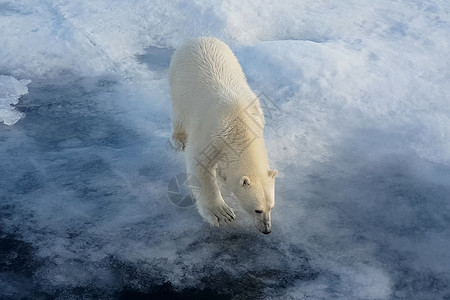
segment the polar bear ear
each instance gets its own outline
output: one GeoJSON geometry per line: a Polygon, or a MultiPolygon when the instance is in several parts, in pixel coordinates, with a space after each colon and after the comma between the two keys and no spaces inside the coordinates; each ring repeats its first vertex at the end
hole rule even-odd
{"type": "Polygon", "coordinates": [[[241,187],[246,187],[250,186],[250,179],[246,176],[244,176],[240,179],[240,183],[241,187]]]}
{"type": "Polygon", "coordinates": [[[274,178],[277,176],[278,172],[277,170],[269,170],[268,173],[269,177],[274,178]]]}

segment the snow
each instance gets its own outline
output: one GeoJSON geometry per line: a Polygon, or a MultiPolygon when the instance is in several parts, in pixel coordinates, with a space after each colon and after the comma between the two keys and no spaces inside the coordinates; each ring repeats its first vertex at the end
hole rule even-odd
{"type": "Polygon", "coordinates": [[[32,81],[28,80],[18,80],[11,76],[0,75],[0,122],[6,125],[13,125],[23,117],[23,114],[16,110],[13,105],[17,104],[20,97],[28,93],[27,85],[32,81]]]}
{"type": "Polygon", "coordinates": [[[450,80],[450,5],[442,1],[291,1],[225,1],[209,4],[198,1],[109,1],[0,1],[0,165],[0,298],[111,298],[136,296],[159,297],[189,296],[198,298],[369,299],[425,299],[450,297],[450,99],[447,92],[450,80]],[[227,42],[236,54],[253,89],[260,95],[266,115],[265,141],[272,167],[279,169],[272,233],[266,236],[256,231],[234,198],[227,199],[237,214],[236,223],[224,228],[214,228],[203,222],[194,207],[177,207],[168,198],[169,181],[184,171],[183,156],[172,149],[169,142],[171,108],[167,72],[172,52],[190,37],[215,36],[227,42]]]}

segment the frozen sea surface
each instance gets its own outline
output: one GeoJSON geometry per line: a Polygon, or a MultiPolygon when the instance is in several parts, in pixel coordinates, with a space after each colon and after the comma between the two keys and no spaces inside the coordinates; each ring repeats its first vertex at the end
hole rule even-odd
{"type": "Polygon", "coordinates": [[[101,298],[160,297],[207,299],[450,299],[450,64],[450,4],[440,1],[349,1],[337,4],[332,1],[225,1],[211,5],[198,2],[132,1],[116,3],[108,1],[74,2],[54,1],[0,1],[0,186],[0,298],[101,298]],[[265,236],[255,230],[234,199],[227,199],[238,216],[232,226],[217,229],[203,222],[193,206],[175,206],[168,197],[169,182],[184,171],[183,157],[169,146],[171,107],[166,73],[173,51],[189,38],[204,35],[217,36],[230,44],[241,63],[252,88],[260,95],[267,122],[265,137],[271,164],[279,170],[272,233],[265,236]]]}

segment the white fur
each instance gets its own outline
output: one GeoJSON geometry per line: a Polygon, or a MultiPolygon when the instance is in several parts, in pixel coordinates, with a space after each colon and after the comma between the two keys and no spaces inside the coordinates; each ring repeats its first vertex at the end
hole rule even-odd
{"type": "Polygon", "coordinates": [[[187,173],[192,174],[198,181],[199,189],[193,188],[198,210],[204,219],[215,225],[230,222],[236,217],[230,207],[224,202],[219,188],[218,181],[238,198],[242,207],[253,217],[256,226],[263,234],[271,231],[270,212],[274,205],[274,179],[277,172],[269,170],[268,161],[263,138],[264,118],[258,98],[249,87],[241,67],[233,53],[225,43],[213,38],[198,38],[188,42],[174,53],[170,68],[170,85],[173,109],[172,130],[172,144],[176,149],[185,151],[187,173]],[[255,209],[263,212],[256,214],[255,209]]]}

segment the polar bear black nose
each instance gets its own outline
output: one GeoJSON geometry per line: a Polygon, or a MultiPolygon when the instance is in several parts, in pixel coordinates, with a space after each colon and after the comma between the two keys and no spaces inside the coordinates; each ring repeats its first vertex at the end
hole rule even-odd
{"type": "Polygon", "coordinates": [[[270,234],[271,232],[271,230],[264,230],[266,231],[262,231],[262,233],[266,234],[270,234]]]}

